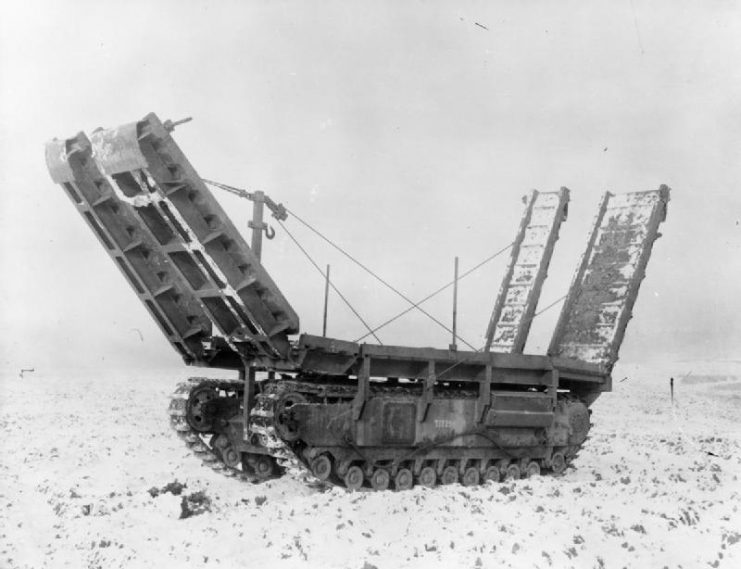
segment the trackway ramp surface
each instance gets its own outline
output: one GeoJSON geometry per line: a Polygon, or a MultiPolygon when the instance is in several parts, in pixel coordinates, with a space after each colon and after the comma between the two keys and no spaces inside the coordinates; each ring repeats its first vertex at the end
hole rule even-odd
{"type": "Polygon", "coordinates": [[[510,262],[498,295],[487,332],[487,349],[497,352],[514,353],[523,353],[530,327],[537,305],[561,224],[566,219],[569,197],[569,190],[563,187],[560,191],[543,193],[534,190],[525,200],[526,207],[517,236],[514,241],[510,262]]]}
{"type": "Polygon", "coordinates": [[[659,226],[665,218],[670,189],[662,185],[658,190],[614,195],[608,192],[603,197],[586,250],[576,273],[553,336],[548,355],[575,359],[600,365],[611,371],[618,357],[618,353],[641,284],[654,242],[660,235],[659,226]]]}

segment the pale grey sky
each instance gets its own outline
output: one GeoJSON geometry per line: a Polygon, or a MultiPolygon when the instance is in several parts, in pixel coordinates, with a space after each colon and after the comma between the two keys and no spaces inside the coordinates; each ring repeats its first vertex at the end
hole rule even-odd
{"type": "MultiPolygon", "coordinates": [[[[44,163],[43,143],[48,139],[130,122],[154,110],[163,119],[193,116],[195,121],[176,130],[175,137],[202,176],[251,189],[262,189],[319,227],[412,297],[422,297],[450,278],[455,254],[464,270],[512,240],[522,211],[521,196],[530,190],[572,189],[572,202],[541,301],[541,307],[566,292],[602,191],[654,190],[662,182],[674,188],[663,238],[657,243],[621,355],[623,359],[740,358],[741,197],[739,193],[741,134],[741,9],[736,2],[405,2],[180,2],[27,1],[4,8],[0,24],[0,309],[2,367],[178,367],[179,360],[61,190],[51,182],[44,163]]],[[[266,265],[301,318],[303,331],[320,333],[323,283],[281,232],[265,249],[266,265]]],[[[380,323],[405,305],[288,220],[321,264],[330,263],[337,283],[370,322],[380,323]]],[[[472,343],[480,344],[506,261],[506,255],[462,283],[459,332],[472,343]]],[[[447,346],[448,334],[416,315],[381,331],[384,343],[447,346]]],[[[331,300],[330,335],[354,340],[364,330],[335,297],[331,300]]],[[[537,319],[527,351],[544,352],[558,308],[537,319]]],[[[217,194],[237,225],[245,228],[250,208],[238,199],[217,194]]],[[[449,293],[428,308],[449,323],[449,293]]]]}

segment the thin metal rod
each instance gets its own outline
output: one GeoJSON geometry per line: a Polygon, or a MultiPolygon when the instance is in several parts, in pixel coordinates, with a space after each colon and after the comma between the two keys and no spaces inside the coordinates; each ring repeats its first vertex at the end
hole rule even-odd
{"type": "MultiPolygon", "coordinates": [[[[376,340],[379,344],[383,345],[383,343],[359,313],[336,286],[335,284],[330,281],[330,286],[345,304],[361,322],[369,332],[376,340]]],[[[324,273],[316,262],[306,250],[286,227],[284,223],[279,219],[278,222],[282,228],[294,243],[301,251],[316,270],[324,277],[324,273]]]]}
{"type": "MultiPolygon", "coordinates": [[[[452,332],[449,327],[421,307],[407,296],[355,258],[346,251],[292,211],[287,208],[285,208],[294,218],[327,243],[342,254],[393,292],[410,304],[412,309],[418,310],[448,332],[452,332]]],[[[472,350],[477,349],[471,344],[461,337],[461,341],[472,350]]]]}
{"type": "Polygon", "coordinates": [[[454,276],[453,299],[453,309],[452,332],[452,340],[451,349],[457,349],[457,308],[458,286],[459,259],[456,255],[454,263],[454,276]]]}
{"type": "Polygon", "coordinates": [[[328,263],[326,270],[326,275],[324,297],[323,327],[323,331],[322,334],[325,338],[327,334],[327,326],[328,304],[329,289],[330,279],[330,266],[328,263]]]}
{"type": "MultiPolygon", "coordinates": [[[[413,305],[398,313],[373,329],[373,332],[376,332],[410,312],[419,305],[421,305],[453,285],[455,281],[450,281],[414,304],[413,305]]],[[[459,280],[461,280],[510,249],[513,244],[509,244],[495,253],[491,255],[459,276],[459,280]]],[[[354,340],[356,343],[361,341],[371,334],[367,332],[365,335],[354,340]]]]}
{"type": "Polygon", "coordinates": [[[263,221],[264,201],[264,193],[261,191],[257,191],[253,193],[253,219],[248,225],[252,230],[251,248],[253,252],[259,260],[261,260],[262,240],[262,236],[265,225],[263,221]]]}

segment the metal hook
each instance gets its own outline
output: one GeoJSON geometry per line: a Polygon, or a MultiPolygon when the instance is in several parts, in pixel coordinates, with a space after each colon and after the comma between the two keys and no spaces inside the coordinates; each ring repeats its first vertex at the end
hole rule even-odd
{"type": "Polygon", "coordinates": [[[272,240],[275,236],[275,231],[270,225],[266,224],[265,227],[265,231],[266,237],[268,240],[272,240]]]}

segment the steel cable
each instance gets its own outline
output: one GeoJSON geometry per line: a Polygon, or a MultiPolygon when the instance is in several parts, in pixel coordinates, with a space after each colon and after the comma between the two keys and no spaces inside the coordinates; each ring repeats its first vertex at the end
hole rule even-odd
{"type": "MultiPolygon", "coordinates": [[[[411,306],[373,329],[374,333],[382,328],[398,319],[420,305],[448,288],[454,284],[456,280],[452,280],[424,298],[415,303],[411,306]]],[[[458,277],[458,282],[479,268],[505,252],[512,247],[513,243],[511,243],[479,263],[458,277]]],[[[369,333],[353,341],[358,342],[367,337],[371,333],[369,333]]]]}
{"type": "MultiPolygon", "coordinates": [[[[313,227],[294,212],[286,207],[286,211],[323,240],[388,288],[407,302],[412,305],[411,309],[415,308],[421,312],[444,329],[452,334],[453,330],[423,309],[416,303],[354,257],[342,248],[313,227]]],[[[461,337],[457,336],[459,340],[473,350],[475,350],[474,346],[461,337]]]]}
{"type": "MultiPolygon", "coordinates": [[[[373,335],[380,345],[384,344],[367,323],[353,306],[347,299],[329,279],[327,281],[331,287],[338,295],[353,313],[363,324],[369,331],[369,335],[373,335]]],[[[321,274],[323,279],[326,277],[323,271],[306,250],[286,227],[282,221],[278,219],[278,222],[289,237],[304,254],[310,262],[317,270],[321,274]]]]}
{"type": "MultiPolygon", "coordinates": [[[[415,302],[326,236],[289,208],[284,209],[311,231],[358,266],[411,305],[410,307],[392,317],[375,328],[371,328],[347,299],[332,282],[328,281],[331,287],[369,331],[354,341],[358,342],[372,335],[381,345],[383,344],[375,332],[400,318],[414,309],[418,310],[444,329],[452,334],[453,330],[419,306],[454,284],[455,280],[449,282],[419,301],[415,302]]],[[[253,194],[245,190],[210,180],[202,179],[208,184],[236,195],[250,200],[253,194]]],[[[282,221],[278,219],[279,223],[291,239],[299,248],[325,280],[326,276],[319,266],[300,243],[286,227],[282,221]]],[[[506,246],[462,274],[457,280],[461,280],[511,248],[513,244],[511,243],[506,246]]],[[[532,320],[568,296],[564,295],[533,315],[527,322],[532,320]]],[[[476,353],[482,351],[485,347],[477,348],[457,334],[458,339],[476,353]]],[[[463,361],[455,364],[442,373],[448,372],[463,361]]]]}

